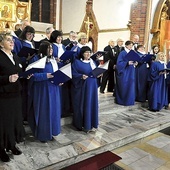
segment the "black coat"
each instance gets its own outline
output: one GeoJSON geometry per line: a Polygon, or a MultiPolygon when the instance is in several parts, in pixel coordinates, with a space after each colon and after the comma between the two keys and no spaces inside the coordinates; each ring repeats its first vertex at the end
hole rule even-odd
{"type": "Polygon", "coordinates": [[[117,59],[120,52],[124,50],[124,47],[119,47],[117,44],[114,48],[116,61],[117,63],[117,59]]]}
{"type": "Polygon", "coordinates": [[[22,113],[22,109],[21,90],[20,80],[19,79],[15,82],[11,83],[9,81],[9,76],[13,74],[19,73],[21,70],[19,62],[19,58],[16,56],[14,56],[15,66],[5,53],[1,50],[0,51],[0,149],[6,149],[4,148],[10,149],[14,147],[16,143],[16,142],[20,142],[23,141],[24,133],[22,113]]]}
{"type": "Polygon", "coordinates": [[[18,57],[14,55],[14,60],[16,64],[17,65],[14,65],[5,53],[1,50],[0,51],[0,97],[3,96],[9,97],[20,93],[21,89],[21,87],[19,79],[16,82],[12,83],[9,82],[9,76],[13,74],[17,74],[17,73],[21,72],[21,67],[20,61],[18,57]]]}

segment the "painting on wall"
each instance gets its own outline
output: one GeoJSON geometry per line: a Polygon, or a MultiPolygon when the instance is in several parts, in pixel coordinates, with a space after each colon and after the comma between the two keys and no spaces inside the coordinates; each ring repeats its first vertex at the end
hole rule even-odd
{"type": "Polygon", "coordinates": [[[0,4],[0,20],[5,21],[11,21],[15,22],[16,18],[15,17],[15,3],[11,2],[10,3],[2,2],[0,4]]]}

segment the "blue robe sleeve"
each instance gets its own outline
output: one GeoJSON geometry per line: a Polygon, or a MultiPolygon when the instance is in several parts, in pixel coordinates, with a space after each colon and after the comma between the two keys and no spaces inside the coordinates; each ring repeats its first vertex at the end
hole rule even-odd
{"type": "Polygon", "coordinates": [[[84,82],[84,80],[82,78],[83,74],[79,73],[76,68],[77,60],[77,59],[73,62],[72,67],[72,77],[73,75],[72,81],[75,88],[77,88],[81,87],[84,82]]]}
{"type": "Polygon", "coordinates": [[[128,64],[128,60],[125,60],[125,57],[127,53],[126,51],[122,51],[122,53],[121,51],[118,57],[116,66],[117,70],[117,74],[119,75],[119,74],[123,73],[128,64]]]}
{"type": "Polygon", "coordinates": [[[154,81],[158,80],[160,76],[159,75],[159,70],[157,62],[153,62],[151,65],[150,69],[149,78],[148,80],[150,81],[154,81]]]}

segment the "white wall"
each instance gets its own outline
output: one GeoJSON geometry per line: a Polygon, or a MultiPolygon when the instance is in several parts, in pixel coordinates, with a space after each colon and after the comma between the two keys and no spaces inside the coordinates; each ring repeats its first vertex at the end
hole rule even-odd
{"type": "Polygon", "coordinates": [[[129,0],[93,0],[93,8],[98,24],[100,29],[109,29],[126,28],[127,26],[128,21],[130,17],[130,9],[131,3],[129,3],[129,0]]]}
{"type": "Polygon", "coordinates": [[[73,30],[74,31],[79,32],[80,29],[85,15],[86,13],[86,0],[62,0],[62,29],[63,33],[68,33],[73,30]]]}
{"type": "MultiPolygon", "coordinates": [[[[130,17],[130,7],[131,5],[128,0],[93,0],[93,10],[100,30],[115,29],[127,28],[127,24],[130,17]]],[[[86,1],[88,0],[62,0],[62,29],[63,33],[68,33],[72,30],[79,32],[86,13],[86,1]]],[[[109,40],[111,39],[116,40],[120,37],[124,39],[124,40],[128,40],[130,36],[130,31],[119,31],[115,32],[108,32],[100,33],[99,31],[98,40],[98,50],[103,50],[103,48],[107,45],[109,40]]]]}

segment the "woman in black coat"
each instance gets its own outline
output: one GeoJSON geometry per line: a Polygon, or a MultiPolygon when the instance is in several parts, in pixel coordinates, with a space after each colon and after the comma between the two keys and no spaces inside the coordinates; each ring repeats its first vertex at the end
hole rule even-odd
{"type": "Polygon", "coordinates": [[[21,65],[19,62],[19,58],[11,53],[14,47],[14,42],[11,35],[8,33],[2,34],[1,32],[0,37],[0,158],[3,162],[7,162],[11,160],[6,152],[10,151],[15,155],[20,155],[22,152],[16,147],[16,143],[21,142],[23,141],[24,137],[24,130],[22,122],[22,110],[21,91],[21,87],[18,74],[21,70],[21,65]]]}

